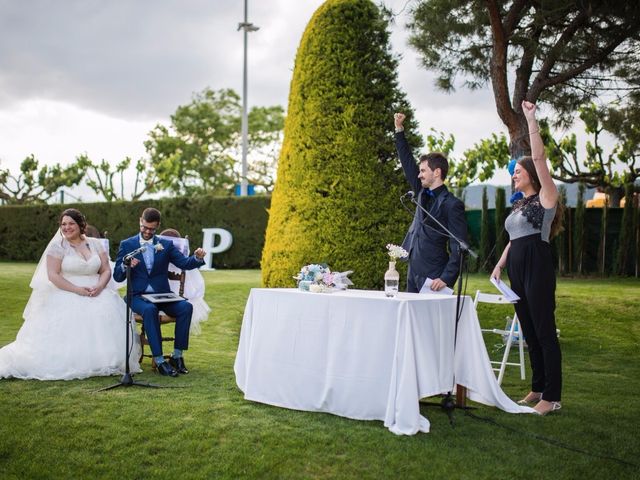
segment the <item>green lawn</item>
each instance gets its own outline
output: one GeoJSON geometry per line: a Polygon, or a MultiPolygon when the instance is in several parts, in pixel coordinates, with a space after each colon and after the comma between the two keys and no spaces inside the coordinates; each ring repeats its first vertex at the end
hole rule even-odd
{"type": "MultiPolygon", "coordinates": [[[[551,416],[511,415],[483,405],[472,413],[493,423],[455,412],[455,429],[441,410],[422,407],[431,422],[431,433],[408,437],[392,435],[380,421],[356,421],[325,414],[293,411],[245,401],[235,382],[233,367],[244,306],[250,288],[260,285],[259,271],[217,271],[204,273],[207,284],[207,301],[214,309],[200,336],[193,337],[186,361],[193,373],[177,379],[158,377],[144,364],[145,371],[135,379],[183,388],[153,390],[133,387],[95,394],[94,390],[118,381],[118,377],[56,382],[0,380],[0,479],[55,478],[171,479],[194,478],[405,478],[512,479],[640,478],[640,468],[601,457],[614,457],[640,466],[637,413],[640,409],[639,326],[640,282],[636,280],[560,279],[558,289],[558,323],[563,351],[564,380],[563,411],[551,416]],[[539,437],[551,439],[557,444],[543,442],[539,437]]],[[[34,264],[0,263],[0,346],[13,341],[22,322],[22,311],[30,293],[28,285],[34,264]]],[[[516,368],[509,368],[502,388],[514,399],[528,392],[528,380],[521,382],[516,368]]],[[[479,288],[492,291],[485,275],[469,278],[468,294],[479,288]]],[[[499,324],[509,311],[485,308],[480,311],[481,318],[497,317],[499,324]]],[[[487,340],[490,346],[496,343],[495,337],[487,340]]],[[[55,345],[50,354],[55,362],[55,345]]]]}

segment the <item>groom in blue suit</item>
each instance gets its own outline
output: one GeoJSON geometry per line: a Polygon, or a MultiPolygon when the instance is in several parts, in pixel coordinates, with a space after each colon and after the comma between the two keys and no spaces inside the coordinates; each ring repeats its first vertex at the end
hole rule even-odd
{"type": "Polygon", "coordinates": [[[145,331],[159,374],[172,377],[188,373],[183,357],[183,351],[188,348],[189,332],[192,314],[192,305],[186,300],[162,303],[162,311],[176,318],[174,351],[168,362],[164,359],[162,349],[159,310],[156,304],[146,301],[141,295],[147,293],[171,293],[168,278],[169,262],[184,270],[190,270],[203,266],[205,253],[201,248],[196,249],[193,256],[185,257],[174,245],[172,241],[156,238],[155,233],[159,228],[161,216],[159,211],[154,208],[148,208],[143,211],[140,221],[140,233],[121,242],[117,256],[113,274],[114,280],[121,282],[126,279],[126,269],[123,261],[127,255],[145,246],[146,248],[131,258],[130,290],[132,298],[131,309],[142,316],[145,331]]]}

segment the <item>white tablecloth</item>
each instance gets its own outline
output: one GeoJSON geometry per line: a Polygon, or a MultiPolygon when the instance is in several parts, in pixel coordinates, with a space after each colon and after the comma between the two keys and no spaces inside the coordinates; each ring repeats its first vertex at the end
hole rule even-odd
{"type": "Polygon", "coordinates": [[[454,381],[468,388],[468,398],[513,413],[530,413],[532,409],[517,405],[502,392],[493,374],[471,298],[465,297],[454,360],[454,333],[456,298],[452,296],[400,293],[396,298],[386,298],[383,292],[354,290],[331,293],[312,293],[289,289],[252,289],[245,309],[239,344],[234,367],[237,384],[248,400],[299,410],[327,412],[354,419],[382,421],[395,434],[412,434],[429,431],[429,422],[419,411],[419,399],[453,390],[454,381]]]}

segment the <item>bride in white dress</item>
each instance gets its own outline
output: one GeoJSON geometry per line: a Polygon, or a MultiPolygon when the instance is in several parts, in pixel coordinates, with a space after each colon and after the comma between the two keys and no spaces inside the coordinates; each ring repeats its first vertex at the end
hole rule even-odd
{"type": "MultiPolygon", "coordinates": [[[[54,380],[67,380],[123,373],[125,364],[125,303],[115,290],[107,288],[111,274],[107,255],[99,239],[87,238],[83,233],[86,222],[83,215],[76,209],[66,209],[60,217],[60,228],[43,253],[30,285],[33,290],[24,312],[24,322],[14,342],[0,349],[0,378],[11,377],[25,379],[54,380]]],[[[130,341],[133,345],[129,363],[131,372],[139,372],[139,346],[133,341],[138,338],[132,328],[130,332],[130,341]]]]}

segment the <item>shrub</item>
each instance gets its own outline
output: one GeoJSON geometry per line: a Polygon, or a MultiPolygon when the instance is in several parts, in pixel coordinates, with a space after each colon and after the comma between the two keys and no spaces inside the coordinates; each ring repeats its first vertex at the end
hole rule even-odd
{"type": "Polygon", "coordinates": [[[267,220],[267,211],[270,201],[270,197],[216,197],[203,195],[131,202],[92,203],[59,205],[7,206],[0,207],[0,260],[37,261],[47,244],[58,228],[58,217],[64,209],[72,207],[81,210],[89,223],[97,227],[100,232],[107,231],[110,240],[111,258],[115,258],[120,241],[137,233],[139,216],[145,207],[153,206],[162,212],[162,228],[175,228],[184,236],[189,235],[192,250],[201,245],[203,237],[202,228],[215,227],[228,229],[233,235],[233,244],[230,250],[213,256],[214,266],[229,268],[258,268],[267,220]]]}
{"type": "MultiPolygon", "coordinates": [[[[358,288],[376,288],[381,286],[387,265],[385,244],[401,242],[411,218],[399,207],[399,197],[407,188],[396,159],[393,135],[393,112],[402,111],[412,116],[404,94],[398,89],[396,72],[397,60],[390,52],[388,22],[370,0],[328,0],[315,13],[307,26],[297,52],[276,184],[274,189],[261,267],[263,284],[272,287],[294,286],[293,277],[304,263],[326,263],[334,270],[355,270],[352,279],[358,288]]],[[[412,132],[413,124],[408,120],[406,129],[410,144],[420,147],[419,141],[412,132]]]]}

